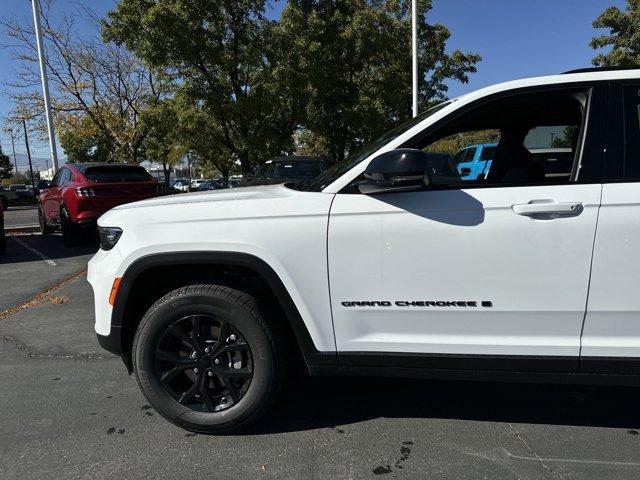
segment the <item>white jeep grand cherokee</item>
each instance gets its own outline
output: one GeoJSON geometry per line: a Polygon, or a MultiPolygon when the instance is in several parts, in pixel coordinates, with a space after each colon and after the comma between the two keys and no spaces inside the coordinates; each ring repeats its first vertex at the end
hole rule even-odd
{"type": "Polygon", "coordinates": [[[95,292],[96,329],[101,345],[122,357],[152,406],[170,421],[196,432],[230,432],[246,426],[265,412],[278,392],[288,363],[299,357],[311,374],[399,375],[421,377],[527,379],[547,381],[639,383],[640,371],[640,70],[590,69],[554,76],[519,80],[494,86],[439,104],[312,180],[302,183],[207,192],[152,199],[115,208],[100,218],[101,249],[89,264],[89,280],[95,292]],[[451,154],[466,146],[485,142],[498,143],[483,175],[465,182],[451,154]],[[540,148],[570,149],[573,159],[562,164],[550,154],[541,159],[530,152],[540,148]]]}

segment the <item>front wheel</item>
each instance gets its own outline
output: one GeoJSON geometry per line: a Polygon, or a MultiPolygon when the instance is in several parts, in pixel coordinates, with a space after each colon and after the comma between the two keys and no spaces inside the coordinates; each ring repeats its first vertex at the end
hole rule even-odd
{"type": "Polygon", "coordinates": [[[144,316],[134,338],[132,355],[134,371],[140,386],[149,403],[163,416],[178,426],[198,433],[229,433],[246,427],[264,414],[275,398],[282,384],[286,362],[282,337],[276,334],[276,326],[263,316],[254,298],[240,291],[221,286],[209,285],[193,285],[175,290],[157,301],[144,316]]]}

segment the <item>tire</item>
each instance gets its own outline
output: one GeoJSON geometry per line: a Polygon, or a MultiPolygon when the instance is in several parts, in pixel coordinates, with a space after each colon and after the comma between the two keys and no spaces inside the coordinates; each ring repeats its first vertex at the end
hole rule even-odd
{"type": "Polygon", "coordinates": [[[63,239],[64,244],[68,247],[72,247],[80,245],[82,242],[82,238],[80,228],[76,225],[72,221],[66,208],[62,207],[60,214],[60,222],[63,239]]]}
{"type": "Polygon", "coordinates": [[[38,216],[40,231],[42,235],[47,235],[53,232],[53,228],[47,225],[45,217],[43,211],[42,205],[38,205],[38,216]]]}
{"type": "Polygon", "coordinates": [[[1,207],[3,211],[6,211],[8,208],[8,202],[7,198],[3,196],[4,197],[0,197],[0,209],[1,207]]]}
{"type": "Polygon", "coordinates": [[[197,433],[214,434],[231,433],[245,428],[257,420],[268,410],[281,388],[286,368],[286,343],[276,324],[265,318],[254,298],[240,291],[217,285],[191,285],[170,292],[155,303],[143,317],[135,335],[132,348],[133,369],[140,388],[150,404],[165,418],[178,426],[197,433]]]}

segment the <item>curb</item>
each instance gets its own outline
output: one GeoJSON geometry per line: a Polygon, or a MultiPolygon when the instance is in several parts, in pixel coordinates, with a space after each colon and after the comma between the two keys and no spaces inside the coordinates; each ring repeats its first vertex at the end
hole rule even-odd
{"type": "Polygon", "coordinates": [[[39,233],[40,229],[39,225],[18,225],[20,226],[5,227],[5,233],[9,234],[30,233],[39,233]]]}

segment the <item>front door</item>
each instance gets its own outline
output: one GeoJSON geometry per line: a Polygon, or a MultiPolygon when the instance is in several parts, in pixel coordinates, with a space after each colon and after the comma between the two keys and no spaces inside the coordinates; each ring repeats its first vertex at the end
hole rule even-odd
{"type": "MultiPolygon", "coordinates": [[[[499,124],[469,136],[499,142],[492,168],[501,169],[489,174],[488,179],[437,189],[367,195],[353,192],[336,194],[330,213],[328,241],[330,288],[335,334],[341,363],[457,369],[577,371],[580,348],[580,335],[585,314],[593,245],[602,187],[601,183],[579,184],[575,178],[547,176],[526,149],[549,147],[543,142],[559,137],[574,150],[577,164],[581,160],[579,144],[584,145],[584,120],[569,121],[580,116],[568,110],[574,97],[545,97],[535,103],[550,103],[544,114],[553,116],[554,101],[562,107],[554,128],[554,118],[536,117],[544,125],[538,128],[520,127],[522,109],[508,99],[509,112],[519,112],[513,117],[505,117],[506,128],[499,124]]],[[[479,112],[475,122],[484,126],[497,114],[494,104],[486,121],[479,112]]],[[[452,144],[450,136],[431,150],[440,151],[452,144]]],[[[585,106],[585,97],[576,97],[576,110],[585,106]]],[[[455,142],[464,142],[462,135],[454,131],[455,142]]]]}

